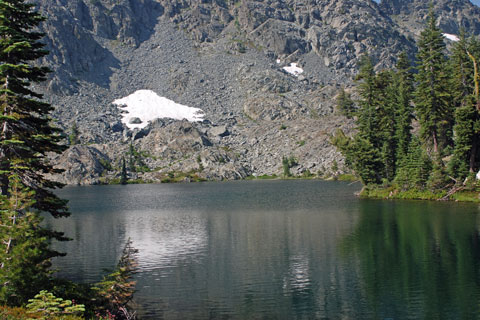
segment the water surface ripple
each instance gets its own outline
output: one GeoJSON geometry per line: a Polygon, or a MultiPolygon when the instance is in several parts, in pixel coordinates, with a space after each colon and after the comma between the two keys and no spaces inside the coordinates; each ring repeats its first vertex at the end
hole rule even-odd
{"type": "Polygon", "coordinates": [[[76,240],[66,243],[53,243],[57,249],[65,251],[69,255],[54,262],[60,276],[78,281],[93,282],[100,280],[106,268],[113,268],[127,239],[131,238],[135,247],[139,249],[136,302],[141,319],[480,319],[480,246],[478,205],[411,201],[378,201],[357,199],[352,194],[359,186],[338,182],[308,181],[251,181],[247,182],[75,187],[69,187],[59,192],[60,196],[70,199],[71,217],[67,219],[46,219],[46,224],[76,240]]]}

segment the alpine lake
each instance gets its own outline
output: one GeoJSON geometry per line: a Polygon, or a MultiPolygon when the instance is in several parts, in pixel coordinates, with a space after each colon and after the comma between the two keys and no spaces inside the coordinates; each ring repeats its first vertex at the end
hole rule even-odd
{"type": "Polygon", "coordinates": [[[54,248],[69,254],[54,261],[57,276],[80,282],[95,282],[101,280],[107,269],[114,269],[128,238],[139,251],[135,305],[140,319],[480,319],[480,209],[478,204],[445,202],[368,200],[355,197],[359,184],[310,180],[235,181],[233,182],[111,186],[67,187],[58,192],[61,197],[70,200],[71,217],[64,219],[45,218],[45,223],[54,230],[63,231],[74,241],[53,243],[54,248]]]}

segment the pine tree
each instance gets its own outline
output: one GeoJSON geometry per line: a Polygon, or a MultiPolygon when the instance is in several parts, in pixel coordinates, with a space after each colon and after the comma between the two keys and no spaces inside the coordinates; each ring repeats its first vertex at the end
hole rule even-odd
{"type": "MultiPolygon", "coordinates": [[[[51,190],[63,185],[46,179],[44,175],[58,172],[46,160],[46,153],[63,151],[65,147],[58,144],[62,138],[59,130],[51,126],[49,114],[53,109],[50,105],[41,101],[42,95],[32,91],[31,84],[45,80],[48,68],[35,66],[32,62],[42,57],[47,53],[38,41],[43,37],[42,33],[33,31],[44,18],[33,10],[34,5],[21,0],[1,0],[0,5],[0,230],[0,303],[18,304],[33,296],[32,288],[48,279],[49,258],[60,254],[48,249],[48,240],[53,238],[64,240],[62,234],[45,230],[40,225],[39,211],[49,212],[55,217],[68,216],[68,212],[65,201],[58,198],[51,190]]],[[[34,291],[39,292],[37,286],[34,291]]]]}
{"type": "Polygon", "coordinates": [[[445,53],[445,47],[444,38],[440,30],[436,25],[436,18],[433,11],[433,6],[431,6],[429,14],[426,28],[421,34],[418,43],[418,52],[417,56],[418,62],[416,80],[418,84],[415,93],[416,111],[420,125],[420,136],[425,144],[433,153],[434,157],[438,160],[441,156],[442,149],[451,144],[453,120],[453,113],[451,107],[451,95],[449,89],[449,74],[447,66],[447,59],[445,53]]]}

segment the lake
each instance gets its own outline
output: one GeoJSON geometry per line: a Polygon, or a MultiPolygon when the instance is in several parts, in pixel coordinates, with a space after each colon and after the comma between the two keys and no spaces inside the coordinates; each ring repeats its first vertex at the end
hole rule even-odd
{"type": "Polygon", "coordinates": [[[54,248],[67,252],[68,256],[54,260],[59,276],[77,281],[92,282],[100,280],[106,269],[114,267],[128,238],[139,251],[136,301],[141,319],[480,319],[480,210],[478,204],[412,201],[390,201],[358,199],[352,194],[360,188],[359,184],[305,180],[276,180],[209,183],[75,187],[64,188],[58,195],[69,200],[72,216],[66,219],[46,219],[47,225],[75,239],[66,243],[54,243],[54,248]]]}

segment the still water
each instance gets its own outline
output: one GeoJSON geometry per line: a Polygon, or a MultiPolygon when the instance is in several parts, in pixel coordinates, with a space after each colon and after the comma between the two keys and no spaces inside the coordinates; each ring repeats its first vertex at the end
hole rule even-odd
{"type": "Polygon", "coordinates": [[[54,244],[57,249],[65,251],[68,255],[55,261],[60,276],[78,281],[93,282],[100,280],[106,268],[114,268],[128,237],[139,250],[136,301],[141,319],[480,319],[480,210],[478,204],[440,203],[436,202],[360,200],[352,195],[360,186],[337,182],[309,181],[252,181],[242,182],[114,186],[69,187],[59,192],[61,197],[69,199],[72,216],[67,219],[46,219],[47,224],[56,230],[63,231],[75,241],[54,244]]]}

